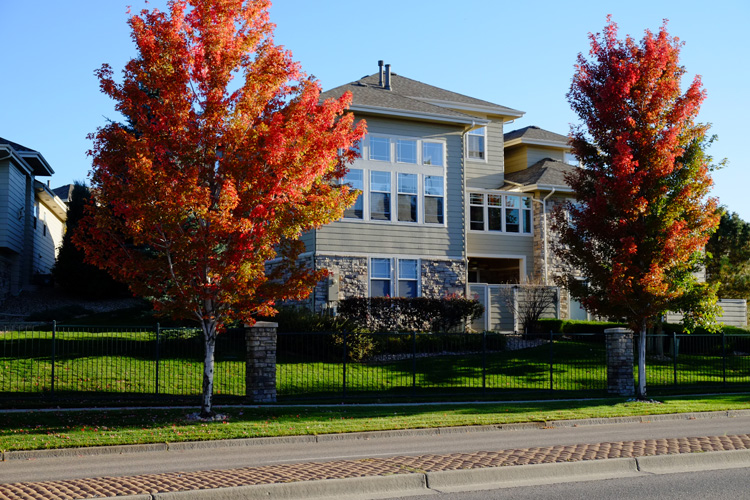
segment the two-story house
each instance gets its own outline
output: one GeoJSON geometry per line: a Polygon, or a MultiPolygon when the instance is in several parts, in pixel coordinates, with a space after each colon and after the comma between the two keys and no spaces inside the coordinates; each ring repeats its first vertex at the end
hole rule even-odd
{"type": "Polygon", "coordinates": [[[34,277],[49,275],[64,235],[67,206],[47,185],[36,178],[51,176],[54,172],[46,160],[39,152],[0,137],[0,302],[9,294],[15,294],[34,286],[34,277]]]}
{"type": "MultiPolygon", "coordinates": [[[[311,299],[313,309],[320,310],[347,296],[417,296],[440,297],[452,294],[485,293],[482,299],[489,306],[488,286],[524,282],[527,276],[547,272],[552,265],[543,235],[546,215],[567,188],[561,180],[564,171],[573,167],[565,163],[569,150],[566,137],[531,127],[507,135],[503,134],[506,124],[524,115],[522,111],[435,87],[397,74],[380,61],[379,72],[322,93],[322,98],[338,97],[348,90],[352,95],[351,112],[367,122],[368,133],[359,146],[361,157],[353,164],[345,181],[363,193],[342,219],[303,236],[311,266],[327,269],[333,274],[318,286],[311,299]]],[[[488,317],[487,328],[501,329],[488,317]]]]}

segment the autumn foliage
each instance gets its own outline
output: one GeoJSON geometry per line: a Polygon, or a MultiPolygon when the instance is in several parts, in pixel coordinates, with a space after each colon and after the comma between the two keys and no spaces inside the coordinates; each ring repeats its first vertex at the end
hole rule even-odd
{"type": "Polygon", "coordinates": [[[320,84],[303,73],[288,51],[273,43],[267,0],[170,0],[167,12],[145,10],[128,19],[138,54],[126,66],[119,84],[107,64],[97,71],[102,91],[114,100],[126,123],[111,122],[93,135],[91,184],[95,197],[76,240],[86,250],[87,259],[128,284],[135,294],[150,298],[158,311],[179,318],[199,320],[209,344],[219,330],[230,321],[253,323],[255,315],[271,315],[277,300],[304,298],[322,275],[294,263],[302,247],[297,240],[304,231],[338,219],[357,196],[338,182],[356,153],[349,147],[364,135],[364,123],[355,126],[351,115],[345,113],[351,96],[319,103],[320,84]],[[266,273],[266,261],[277,259],[273,273],[266,273]]]}
{"type": "MultiPolygon", "coordinates": [[[[557,253],[568,266],[568,271],[559,281],[592,313],[605,317],[626,319],[633,329],[643,333],[662,314],[669,310],[685,312],[694,323],[709,323],[716,311],[714,291],[697,282],[693,273],[699,269],[703,250],[718,221],[715,200],[706,197],[713,183],[709,175],[711,158],[705,154],[707,126],[696,122],[699,109],[706,95],[697,76],[683,93],[680,84],[686,70],[678,63],[682,42],[666,33],[666,21],[657,34],[647,31],[640,43],[629,37],[617,39],[617,25],[609,19],[603,34],[590,35],[591,47],[589,58],[579,55],[568,99],[583,124],[572,129],[571,145],[582,166],[566,179],[574,191],[577,202],[556,213],[556,227],[561,236],[557,253]]],[[[645,370],[640,379],[645,384],[645,370]]]]}

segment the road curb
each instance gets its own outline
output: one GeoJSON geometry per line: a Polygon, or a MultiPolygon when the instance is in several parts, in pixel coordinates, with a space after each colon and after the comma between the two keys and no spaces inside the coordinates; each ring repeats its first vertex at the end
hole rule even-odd
{"type": "Polygon", "coordinates": [[[169,445],[166,443],[154,443],[152,444],[123,445],[79,448],[65,448],[45,450],[9,451],[2,453],[2,461],[21,460],[28,460],[46,458],[58,458],[84,456],[113,455],[129,453],[154,452],[168,451],[169,445]]]}
{"type": "Polygon", "coordinates": [[[658,474],[698,470],[707,470],[729,468],[746,467],[750,466],[750,450],[736,450],[732,451],[704,452],[689,452],[677,454],[639,457],[635,459],[641,472],[658,474]]]}
{"type": "Polygon", "coordinates": [[[635,458],[619,458],[617,459],[593,460],[574,462],[564,462],[489,468],[467,469],[433,472],[427,472],[427,484],[428,488],[447,492],[471,489],[485,489],[501,485],[506,487],[580,480],[584,478],[603,479],[615,477],[634,476],[639,474],[635,458]]]}
{"type": "Polygon", "coordinates": [[[153,493],[152,500],[250,500],[271,498],[288,500],[297,499],[328,498],[349,498],[361,496],[390,494],[395,495],[401,495],[418,493],[423,494],[429,494],[425,474],[416,473],[385,476],[368,476],[356,478],[319,480],[224,488],[161,493],[153,493]]]}

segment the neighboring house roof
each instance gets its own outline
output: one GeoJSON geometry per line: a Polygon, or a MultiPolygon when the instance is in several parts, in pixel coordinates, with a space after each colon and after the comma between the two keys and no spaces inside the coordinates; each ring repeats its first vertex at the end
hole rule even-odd
{"type": "Polygon", "coordinates": [[[61,186],[54,189],[52,191],[56,196],[60,198],[63,202],[67,204],[71,201],[73,190],[76,184],[68,184],[61,186]]]}
{"type": "Polygon", "coordinates": [[[61,221],[65,222],[67,219],[67,206],[60,197],[55,194],[45,183],[35,180],[34,182],[34,186],[37,198],[43,202],[61,221]]]}
{"type": "Polygon", "coordinates": [[[545,158],[525,169],[510,173],[505,175],[505,183],[501,189],[527,191],[531,190],[549,188],[555,188],[559,190],[571,190],[565,180],[565,175],[574,172],[577,167],[555,160],[549,158],[545,158]]]}
{"type": "Polygon", "coordinates": [[[542,129],[536,126],[529,126],[509,132],[504,134],[505,147],[508,147],[520,144],[524,144],[561,147],[569,149],[569,137],[542,129]]]}
{"type": "Polygon", "coordinates": [[[351,110],[381,114],[395,115],[439,121],[468,124],[487,124],[486,120],[478,118],[470,113],[479,113],[491,116],[504,117],[510,119],[522,116],[523,112],[493,103],[453,92],[392,73],[384,75],[384,81],[382,86],[380,72],[321,93],[321,99],[337,98],[347,91],[352,93],[351,110]]]}
{"type": "Polygon", "coordinates": [[[39,152],[19,144],[0,137],[0,150],[4,149],[10,153],[22,166],[28,169],[29,173],[35,176],[51,176],[54,171],[43,156],[39,152]]]}

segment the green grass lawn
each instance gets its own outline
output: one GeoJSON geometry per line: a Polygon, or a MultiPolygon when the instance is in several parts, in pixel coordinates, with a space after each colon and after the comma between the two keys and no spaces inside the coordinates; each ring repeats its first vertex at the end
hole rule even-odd
{"type": "Polygon", "coordinates": [[[187,409],[84,411],[28,411],[20,413],[0,413],[0,449],[5,451],[208,440],[337,433],[399,429],[428,428],[443,426],[494,425],[523,422],[551,422],[564,419],[597,418],[707,411],[750,409],[750,397],[747,393],[706,397],[665,397],[660,404],[625,401],[621,399],[601,399],[581,401],[558,401],[515,403],[420,405],[353,406],[311,407],[217,408],[228,417],[220,422],[203,423],[187,420],[187,409]]]}
{"type": "MultiPolygon", "coordinates": [[[[418,336],[418,347],[433,354],[411,360],[410,336],[382,337],[379,353],[396,353],[402,356],[375,357],[365,362],[347,362],[345,377],[341,354],[337,356],[323,335],[285,339],[287,349],[279,352],[277,371],[277,389],[280,400],[305,400],[355,398],[374,400],[407,397],[415,400],[451,398],[519,399],[522,392],[535,398],[571,396],[604,396],[606,389],[606,354],[602,343],[567,340],[514,351],[489,351],[484,355],[477,351],[479,335],[468,339],[464,344],[461,336],[418,336]]],[[[197,396],[201,393],[202,370],[202,343],[194,332],[176,329],[164,329],[157,348],[155,333],[149,330],[99,331],[70,327],[56,332],[54,376],[56,394],[102,393],[112,395],[144,395],[197,396]]],[[[700,338],[685,341],[677,362],[677,384],[675,388],[675,366],[670,356],[650,356],[647,362],[647,386],[655,394],[696,389],[722,390],[725,373],[730,390],[742,390],[750,381],[750,355],[729,356],[726,361],[716,354],[716,342],[707,348],[712,355],[695,354],[700,338]]],[[[48,331],[0,332],[0,393],[49,394],[52,390],[52,333],[48,331]]],[[[241,398],[245,393],[244,347],[241,336],[219,336],[215,372],[215,394],[241,398]]]]}

